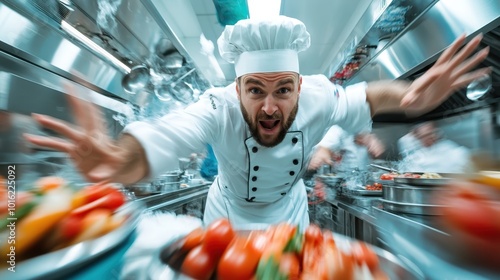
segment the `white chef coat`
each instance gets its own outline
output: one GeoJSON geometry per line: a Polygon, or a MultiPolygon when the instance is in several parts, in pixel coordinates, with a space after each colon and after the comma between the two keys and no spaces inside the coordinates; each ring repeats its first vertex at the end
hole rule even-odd
{"type": "Polygon", "coordinates": [[[398,139],[398,148],[403,159],[398,164],[398,170],[405,172],[422,172],[445,173],[462,173],[469,170],[471,162],[471,155],[469,149],[447,139],[440,139],[435,143],[428,147],[424,147],[418,139],[410,133],[398,139]]]}
{"type": "Polygon", "coordinates": [[[348,133],[340,127],[335,125],[331,127],[318,145],[327,148],[332,151],[338,153],[342,153],[342,159],[336,168],[337,172],[350,172],[356,169],[363,171],[367,170],[370,159],[367,147],[365,146],[356,144],[353,134],[348,133]]]}
{"type": "Polygon", "coordinates": [[[173,112],[153,122],[133,122],[125,128],[125,132],[135,136],[144,148],[149,165],[149,178],[154,178],[164,172],[178,168],[177,159],[190,153],[201,150],[208,144],[212,146],[219,165],[219,175],[210,188],[205,208],[204,221],[207,224],[220,217],[227,217],[236,228],[246,228],[257,225],[262,226],[287,221],[305,227],[309,224],[306,190],[301,178],[306,169],[313,148],[332,125],[337,124],[352,133],[370,130],[372,122],[365,92],[366,83],[357,84],[346,88],[332,84],[323,74],[312,76],[303,76],[298,113],[284,140],[276,146],[271,148],[261,146],[254,140],[242,115],[234,83],[224,88],[210,89],[201,96],[199,101],[178,112],[173,112]]]}

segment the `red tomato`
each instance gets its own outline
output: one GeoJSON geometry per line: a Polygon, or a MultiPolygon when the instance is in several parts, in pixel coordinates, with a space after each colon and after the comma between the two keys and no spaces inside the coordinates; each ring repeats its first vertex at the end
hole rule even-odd
{"type": "Polygon", "coordinates": [[[201,244],[202,243],[204,238],[205,232],[203,228],[200,227],[195,229],[185,236],[187,237],[184,238],[184,242],[181,248],[187,251],[188,251],[201,244]]]}
{"type": "Polygon", "coordinates": [[[217,280],[231,280],[236,279],[241,280],[252,279],[256,271],[260,256],[258,252],[254,249],[252,244],[245,238],[237,237],[229,246],[220,259],[217,269],[217,280]]]}
{"type": "Polygon", "coordinates": [[[69,240],[77,236],[83,229],[83,221],[82,217],[74,216],[69,215],[62,220],[61,219],[60,226],[59,224],[61,235],[67,240],[69,240]]]}
{"type": "Polygon", "coordinates": [[[118,191],[106,182],[100,182],[102,183],[98,183],[91,185],[89,185],[83,188],[82,191],[84,193],[85,199],[85,203],[88,203],[96,200],[112,192],[116,191],[118,191]]]}
{"type": "Polygon", "coordinates": [[[305,241],[309,243],[318,244],[322,242],[323,240],[323,235],[321,230],[319,226],[314,224],[310,224],[306,230],[305,233],[305,241]]]}
{"type": "Polygon", "coordinates": [[[284,253],[281,257],[279,265],[279,271],[289,279],[291,280],[300,278],[300,262],[296,254],[292,253],[284,253]]]}
{"type": "Polygon", "coordinates": [[[205,233],[205,237],[203,242],[203,246],[206,247],[207,251],[214,256],[217,257],[221,256],[224,251],[231,242],[235,236],[235,232],[230,223],[228,219],[220,219],[211,223],[207,228],[205,233]]]}
{"type": "Polygon", "coordinates": [[[355,242],[353,245],[352,250],[352,254],[354,258],[354,259],[358,265],[366,264],[368,268],[372,271],[376,271],[379,267],[379,261],[378,257],[374,251],[370,249],[366,243],[362,242],[355,242]]]}
{"type": "Polygon", "coordinates": [[[192,249],[186,256],[182,264],[181,268],[181,272],[192,278],[200,280],[210,279],[215,270],[217,264],[217,260],[213,258],[213,257],[203,246],[199,245],[192,249]]]}
{"type": "Polygon", "coordinates": [[[500,214],[500,210],[493,207],[491,202],[485,199],[480,199],[474,198],[477,194],[456,193],[450,195],[445,201],[447,207],[443,208],[444,219],[454,228],[463,231],[480,238],[492,240],[494,239],[498,239],[500,235],[500,221],[498,217],[500,214]]]}
{"type": "Polygon", "coordinates": [[[257,231],[252,231],[248,237],[250,244],[251,242],[252,249],[256,251],[260,257],[269,245],[269,238],[265,233],[257,231]]]}
{"type": "Polygon", "coordinates": [[[380,177],[381,180],[393,180],[396,175],[394,174],[384,173],[386,174],[382,174],[380,177]]]}

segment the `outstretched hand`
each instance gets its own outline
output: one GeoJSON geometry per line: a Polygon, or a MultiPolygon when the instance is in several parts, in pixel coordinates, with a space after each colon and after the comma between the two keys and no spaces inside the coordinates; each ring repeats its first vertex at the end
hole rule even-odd
{"type": "Polygon", "coordinates": [[[70,106],[74,113],[75,120],[77,125],[75,126],[60,120],[45,115],[33,114],[33,118],[42,126],[58,133],[67,139],[53,137],[39,136],[26,134],[25,137],[28,141],[36,145],[57,150],[68,154],[73,161],[76,167],[88,181],[95,182],[105,180],[111,180],[123,166],[125,161],[123,152],[107,134],[105,127],[106,123],[101,116],[101,112],[93,105],[74,96],[70,95],[69,100],[70,106]]]}
{"type": "Polygon", "coordinates": [[[400,106],[408,112],[419,114],[430,111],[438,106],[448,98],[457,90],[467,85],[474,80],[483,76],[491,72],[491,68],[483,68],[476,70],[470,71],[486,58],[489,52],[489,47],[485,48],[473,56],[468,58],[479,44],[483,37],[481,33],[460,49],[465,40],[465,36],[463,35],[456,39],[441,55],[432,67],[423,75],[411,83],[406,94],[401,101],[400,106]]]}

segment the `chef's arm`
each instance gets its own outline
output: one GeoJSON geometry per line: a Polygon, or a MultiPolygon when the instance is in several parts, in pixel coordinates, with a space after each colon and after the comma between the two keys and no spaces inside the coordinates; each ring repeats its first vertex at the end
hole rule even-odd
{"type": "Polygon", "coordinates": [[[370,105],[372,116],[382,113],[389,112],[399,112],[403,111],[408,114],[415,115],[421,115],[437,107],[450,97],[457,90],[467,85],[474,80],[490,73],[492,68],[482,68],[474,70],[477,65],[486,58],[489,52],[489,48],[487,47],[471,56],[482,39],[482,35],[478,35],[463,47],[466,37],[461,36],[443,52],[431,68],[418,78],[411,82],[397,81],[384,81],[369,83],[366,89],[367,101],[370,105]]]}
{"type": "Polygon", "coordinates": [[[379,114],[384,113],[388,113],[405,112],[404,108],[401,107],[401,102],[403,98],[407,92],[411,82],[399,81],[377,81],[368,83],[366,90],[366,95],[367,101],[370,106],[371,114],[372,117],[379,114]]]}
{"type": "Polygon", "coordinates": [[[146,177],[149,173],[149,167],[144,149],[140,143],[136,138],[129,134],[125,133],[118,139],[117,144],[119,148],[120,152],[120,157],[122,160],[122,166],[116,172],[112,181],[121,183],[126,184],[131,184],[139,181],[146,177]]]}

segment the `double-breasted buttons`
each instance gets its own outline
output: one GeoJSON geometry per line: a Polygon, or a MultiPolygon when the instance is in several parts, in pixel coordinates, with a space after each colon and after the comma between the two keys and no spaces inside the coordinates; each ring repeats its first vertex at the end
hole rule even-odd
{"type": "Polygon", "coordinates": [[[291,186],[297,181],[304,159],[303,134],[299,131],[287,132],[284,140],[276,146],[271,148],[261,146],[253,137],[247,138],[245,144],[249,161],[247,166],[248,170],[245,199],[249,202],[272,202],[282,198],[288,194],[291,186]]]}

